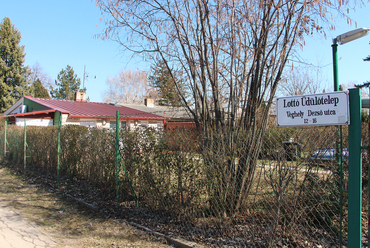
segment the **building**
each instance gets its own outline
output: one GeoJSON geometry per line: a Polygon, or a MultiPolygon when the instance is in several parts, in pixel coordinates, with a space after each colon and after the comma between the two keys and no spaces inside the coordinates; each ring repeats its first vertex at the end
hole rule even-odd
{"type": "Polygon", "coordinates": [[[155,99],[146,98],[142,104],[132,104],[118,103],[122,106],[123,106],[131,108],[150,113],[162,116],[167,117],[169,121],[186,121],[193,120],[193,118],[189,112],[187,111],[185,107],[181,107],[163,106],[155,105],[154,100],[155,99]]]}
{"type": "Polygon", "coordinates": [[[61,117],[61,125],[76,125],[90,127],[104,128],[108,129],[116,126],[116,111],[120,111],[120,127],[134,129],[140,127],[150,127],[157,130],[163,128],[167,118],[159,115],[124,106],[113,104],[93,102],[87,102],[85,92],[77,92],[74,101],[50,99],[32,98],[34,97],[24,96],[6,111],[3,115],[7,117],[10,122],[22,127],[26,120],[26,125],[41,126],[49,126],[58,125],[59,117],[61,117]]]}
{"type": "Polygon", "coordinates": [[[162,116],[167,117],[164,128],[167,129],[174,129],[178,128],[189,129],[196,129],[196,125],[194,121],[194,118],[185,107],[181,107],[163,106],[155,105],[154,99],[148,98],[144,100],[143,104],[128,104],[120,103],[120,105],[146,112],[162,116]]]}

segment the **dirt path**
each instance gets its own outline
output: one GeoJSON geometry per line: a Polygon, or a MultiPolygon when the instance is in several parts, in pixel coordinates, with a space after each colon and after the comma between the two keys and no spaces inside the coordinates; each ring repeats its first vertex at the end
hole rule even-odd
{"type": "Polygon", "coordinates": [[[165,244],[165,240],[157,238],[134,228],[128,224],[123,220],[116,220],[103,217],[69,199],[57,194],[51,189],[46,189],[37,185],[33,185],[21,177],[16,175],[9,169],[0,166],[0,243],[2,243],[2,232],[9,231],[9,238],[18,240],[19,247],[25,248],[32,247],[172,247],[165,244]]]}

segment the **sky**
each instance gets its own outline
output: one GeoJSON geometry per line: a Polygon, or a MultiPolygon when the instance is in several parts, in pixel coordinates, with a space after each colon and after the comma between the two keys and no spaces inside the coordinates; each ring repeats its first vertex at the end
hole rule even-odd
{"type": "MultiPolygon", "coordinates": [[[[104,22],[100,21],[101,13],[99,8],[89,0],[65,0],[61,1],[39,0],[34,1],[26,0],[0,0],[0,16],[1,22],[5,17],[9,17],[12,23],[21,34],[21,45],[25,45],[25,65],[32,66],[38,63],[54,82],[59,72],[69,64],[83,83],[84,69],[86,65],[86,75],[85,86],[87,90],[87,96],[94,102],[102,102],[104,93],[108,88],[106,84],[107,78],[116,76],[122,69],[141,70],[149,70],[151,65],[137,57],[133,58],[128,52],[124,53],[116,42],[96,39],[92,36],[102,33],[104,29],[104,22]]],[[[370,28],[370,7],[359,9],[349,16],[357,22],[357,26],[349,26],[345,20],[340,20],[335,23],[335,30],[327,33],[327,38],[316,34],[307,38],[305,48],[296,50],[300,61],[320,67],[322,84],[326,84],[328,89],[332,90],[333,79],[332,54],[332,39],[336,36],[359,27],[365,27],[370,28]]],[[[363,58],[370,55],[370,35],[343,45],[338,46],[339,70],[339,83],[346,85],[355,83],[360,84],[370,80],[370,62],[363,62],[363,58]]]]}
{"type": "MultiPolygon", "coordinates": [[[[350,26],[347,21],[340,18],[336,18],[335,29],[326,33],[326,39],[321,35],[314,35],[311,37],[307,37],[305,46],[302,51],[301,49],[299,54],[302,60],[306,63],[318,66],[322,69],[323,83],[327,84],[330,91],[334,91],[333,80],[333,71],[332,40],[339,35],[358,28],[370,28],[370,1],[367,7],[355,9],[357,10],[349,14],[354,23],[350,26]]],[[[342,45],[338,45],[337,49],[338,63],[338,82],[346,88],[351,87],[355,84],[362,84],[365,82],[370,81],[370,62],[364,62],[363,59],[370,55],[370,47],[369,43],[370,39],[370,35],[366,36],[342,45]]]]}

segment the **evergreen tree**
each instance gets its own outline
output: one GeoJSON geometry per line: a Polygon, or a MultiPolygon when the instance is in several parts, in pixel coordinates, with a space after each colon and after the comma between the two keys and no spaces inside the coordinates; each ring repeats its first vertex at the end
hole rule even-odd
{"type": "Polygon", "coordinates": [[[52,98],[57,99],[73,100],[74,98],[74,94],[78,91],[80,87],[81,81],[77,76],[71,66],[67,65],[66,69],[62,69],[62,71],[58,74],[57,79],[54,84],[58,87],[54,89],[51,85],[51,88],[50,93],[52,98]]]}
{"type": "Polygon", "coordinates": [[[32,96],[36,98],[40,98],[49,99],[51,98],[47,90],[42,84],[39,79],[36,79],[32,86],[32,96]]]}
{"type": "MultiPolygon", "coordinates": [[[[183,91],[183,88],[177,89],[174,80],[180,81],[175,77],[177,76],[172,75],[168,69],[163,61],[158,61],[155,66],[151,68],[153,74],[149,76],[149,81],[151,86],[157,89],[158,93],[159,91],[160,98],[158,101],[158,105],[178,107],[181,106],[181,98],[179,97],[178,90],[183,91]]],[[[181,87],[181,84],[178,83],[177,85],[181,87]]]]}
{"type": "Polygon", "coordinates": [[[10,18],[5,17],[0,25],[0,112],[4,112],[22,96],[22,84],[24,80],[24,76],[25,68],[23,65],[25,56],[24,50],[24,46],[20,46],[21,35],[19,31],[11,24],[10,18]]]}

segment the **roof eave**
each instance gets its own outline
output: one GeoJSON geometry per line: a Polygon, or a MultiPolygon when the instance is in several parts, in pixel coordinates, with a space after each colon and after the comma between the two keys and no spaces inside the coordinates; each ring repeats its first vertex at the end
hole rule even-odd
{"type": "Polygon", "coordinates": [[[15,117],[19,117],[30,116],[44,114],[53,113],[57,111],[55,110],[46,110],[42,111],[38,111],[30,112],[26,113],[14,114],[15,117]]]}
{"type": "MultiPolygon", "coordinates": [[[[166,120],[170,118],[163,117],[157,116],[159,117],[140,117],[122,116],[121,114],[120,119],[125,119],[142,120],[166,120]]],[[[71,115],[68,117],[73,118],[87,118],[104,119],[116,119],[116,117],[114,116],[85,116],[71,115]]]]}

